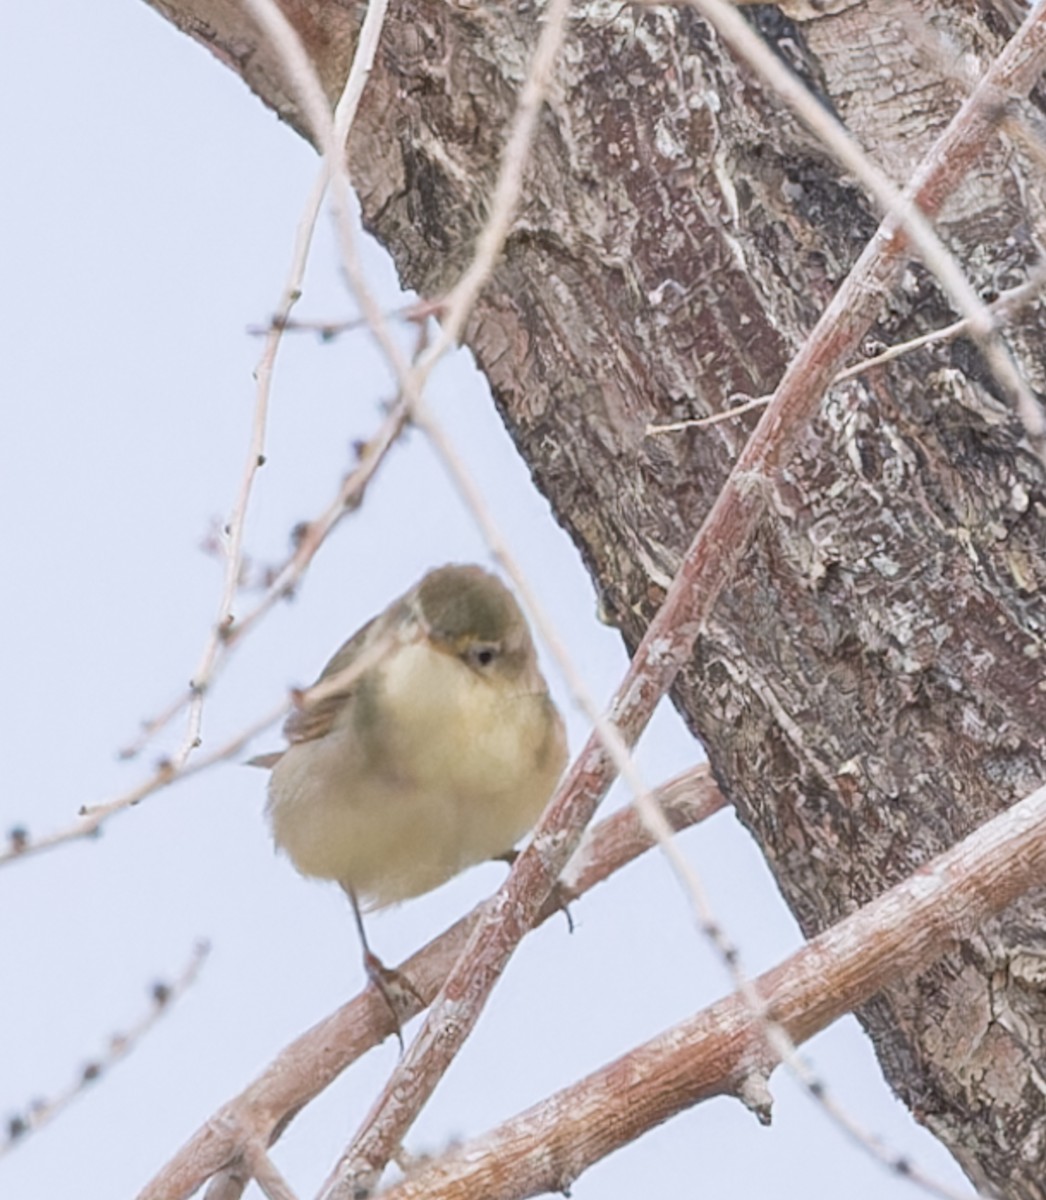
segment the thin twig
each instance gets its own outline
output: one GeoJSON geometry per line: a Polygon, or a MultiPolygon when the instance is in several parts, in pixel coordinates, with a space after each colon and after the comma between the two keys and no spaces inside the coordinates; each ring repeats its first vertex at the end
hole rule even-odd
{"type": "Polygon", "coordinates": [[[359,507],[373,477],[407,425],[408,411],[405,402],[397,401],[391,408],[374,436],[360,448],[360,459],[355,469],[345,477],[336,494],[323,512],[299,528],[292,554],[276,573],[264,596],[229,629],[226,641],[231,646],[239,643],[244,637],[272,608],[295,590],[316,554],[339,522],[359,507]]]}
{"type": "Polygon", "coordinates": [[[21,1112],[7,1120],[7,1137],[0,1140],[0,1158],[22,1145],[28,1138],[52,1122],[94,1084],[134,1051],[143,1039],[195,982],[210,949],[207,942],[201,941],[196,944],[186,965],[172,983],[157,980],[150,987],[150,1007],[132,1026],[111,1037],[104,1051],[84,1064],[76,1077],[60,1092],[48,1099],[34,1101],[21,1112]]]}
{"type": "MultiPolygon", "coordinates": [[[[254,374],[257,384],[247,456],[229,520],[222,529],[226,540],[225,569],[216,619],[208,635],[188,691],[143,724],[139,737],[121,751],[121,757],[132,757],[187,704],[189,709],[186,733],[172,760],[178,766],[199,746],[205,693],[213,682],[222,657],[233,640],[230,635],[234,625],[234,603],[243,566],[243,545],[247,514],[254,478],[265,461],[264,447],[273,372],[279,347],[293,307],[300,297],[315,227],[331,178],[331,164],[326,158],[313,184],[297,227],[288,276],[266,334],[266,342],[254,374]]],[[[370,75],[389,0],[369,0],[350,70],[330,124],[334,140],[344,149],[366,84],[370,75]]]]}
{"type": "Polygon", "coordinates": [[[255,369],[256,391],[247,455],[231,514],[222,531],[225,549],[225,566],[216,619],[209,632],[187,692],[171,703],[159,714],[144,722],[141,737],[121,751],[121,757],[128,758],[137,754],[152,737],[187,704],[188,708],[187,730],[181,745],[172,757],[175,764],[181,764],[200,743],[205,694],[213,682],[223,646],[234,621],[233,609],[243,564],[243,546],[247,513],[255,476],[265,461],[264,449],[273,370],[282,335],[280,327],[299,298],[310,247],[325,188],[325,182],[320,177],[313,187],[298,225],[289,273],[260,359],[255,369]]]}
{"type": "MultiPolygon", "coordinates": [[[[791,110],[809,127],[827,151],[862,183],[886,215],[879,236],[906,238],[919,253],[957,309],[970,321],[969,332],[978,344],[997,381],[1010,396],[1036,453],[1046,463],[1046,415],[997,331],[993,317],[972,286],[957,259],[947,250],[933,229],[926,214],[934,214],[945,197],[907,189],[902,192],[864,152],[841,123],[820,103],[762,40],[728,0],[680,0],[700,13],[739,57],[749,64],[791,110]]],[[[981,145],[998,126],[1000,110],[1017,90],[1006,88],[993,67],[963,104],[949,129],[959,123],[978,127],[977,144],[981,145]]],[[[1009,45],[1025,44],[1034,60],[1036,52],[1032,47],[1040,37],[1046,0],[1038,0],[1009,45]]]]}
{"type": "Polygon", "coordinates": [[[102,803],[81,807],[77,819],[67,826],[40,837],[33,837],[25,826],[18,826],[9,832],[7,849],[0,851],[0,868],[71,842],[98,836],[104,823],[114,816],[135,806],[148,796],[182,782],[222,762],[229,761],[244,750],[252,741],[286,715],[303,693],[296,689],[285,699],[211,751],[178,764],[169,759],[162,759],[148,776],[132,788],[102,803]]]}
{"type": "Polygon", "coordinates": [[[150,775],[134,787],[105,802],[82,807],[76,821],[66,827],[39,838],[33,838],[23,825],[9,832],[7,849],[0,853],[0,867],[71,841],[97,836],[103,823],[113,816],[134,806],[149,795],[183,781],[221,762],[231,760],[256,738],[287,714],[292,707],[307,707],[344,690],[388,650],[388,640],[379,640],[341,671],[307,689],[293,688],[285,699],[208,753],[180,763],[167,759],[161,761],[150,775]]]}
{"type": "MultiPolygon", "coordinates": [[[[332,341],[343,335],[368,328],[367,318],[361,316],[339,320],[326,320],[298,318],[282,319],[275,314],[268,324],[248,326],[247,333],[252,336],[267,336],[273,327],[278,325],[284,333],[315,333],[322,342],[332,341]]],[[[420,321],[437,314],[438,308],[427,302],[414,300],[383,312],[385,320],[420,321]]]]}
{"type": "MultiPolygon", "coordinates": [[[[970,318],[963,318],[947,326],[890,347],[839,372],[832,380],[831,387],[859,376],[872,369],[929,345],[947,341],[971,332],[970,318]]],[[[997,318],[1019,311],[1024,306],[1037,300],[1046,282],[1046,263],[1040,263],[1029,273],[1029,277],[1023,283],[1001,293],[987,308],[997,318]]],[[[703,417],[662,424],[647,424],[646,431],[648,436],[710,426],[739,416],[768,404],[772,398],[771,394],[751,399],[735,407],[703,417]]]]}
{"type": "Polygon", "coordinates": [[[772,393],[750,399],[723,411],[698,418],[690,418],[668,423],[648,423],[645,432],[647,436],[678,432],[696,428],[705,428],[740,416],[766,406],[772,398],[772,393]]]}
{"type": "MultiPolygon", "coordinates": [[[[964,318],[945,327],[890,347],[876,355],[865,359],[840,372],[832,381],[833,385],[847,381],[888,362],[926,346],[954,339],[972,333],[971,324],[968,318],[964,318]]],[[[1000,318],[1018,311],[1027,304],[1037,300],[1046,282],[1046,262],[1036,265],[1023,283],[1001,293],[988,307],[993,316],[1000,318]]]]}
{"type": "Polygon", "coordinates": [[[212,751],[179,765],[168,759],[161,759],[149,775],[132,788],[102,803],[81,807],[78,817],[70,824],[40,837],[33,837],[25,826],[19,826],[9,832],[7,848],[0,853],[0,868],[71,842],[98,836],[104,823],[110,818],[135,806],[147,797],[172,785],[183,781],[220,762],[229,760],[245,748],[247,744],[286,714],[290,707],[290,700],[283,702],[212,751]]]}

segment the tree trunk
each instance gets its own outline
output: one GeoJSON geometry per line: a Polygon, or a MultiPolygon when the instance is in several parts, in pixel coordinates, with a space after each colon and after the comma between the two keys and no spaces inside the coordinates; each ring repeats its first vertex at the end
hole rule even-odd
{"type": "MultiPolygon", "coordinates": [[[[1042,468],[972,342],[960,338],[923,349],[831,390],[792,461],[780,471],[741,573],[721,599],[673,698],[706,749],[720,784],[759,843],[806,934],[815,933],[894,883],[1046,778],[1046,686],[1041,665],[1046,614],[1046,498],[1042,468]]],[[[597,580],[607,615],[634,647],[759,413],[704,428],[651,435],[647,425],[715,413],[770,390],[876,227],[877,217],[859,189],[692,11],[595,2],[577,7],[531,160],[525,197],[500,266],[472,314],[466,336],[521,452],[597,580]]],[[[367,224],[392,251],[404,284],[438,298],[468,260],[541,14],[535,7],[401,0],[390,12],[349,150],[367,224]]],[[[884,991],[859,1013],[893,1087],[979,1184],[1019,1198],[1046,1197],[1046,944],[1037,896],[1028,896],[926,973],[884,991]]],[[[748,7],[749,19],[897,181],[903,183],[1024,14],[1003,0],[832,2],[748,7]]],[[[951,198],[937,226],[980,292],[989,297],[1024,280],[1046,234],[1043,139],[1037,157],[1005,127],[951,198]]],[[[236,5],[196,0],[151,0],[159,10],[213,49],[292,125],[301,122],[273,58],[236,5]]],[[[356,9],[330,0],[282,1],[335,96],[354,48],[356,9]]],[[[892,345],[954,319],[928,271],[913,262],[883,306],[874,341],[892,345]]],[[[1006,333],[1030,387],[1046,393],[1046,320],[1034,307],[1014,317],[1006,333]]],[[[1041,123],[1042,93],[1008,111],[1041,123]]]]}

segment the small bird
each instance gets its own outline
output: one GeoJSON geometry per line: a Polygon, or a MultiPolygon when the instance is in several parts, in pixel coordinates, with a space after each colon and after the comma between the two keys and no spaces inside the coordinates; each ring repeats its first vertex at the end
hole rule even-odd
{"type": "Polygon", "coordinates": [[[370,977],[385,970],[368,948],[359,907],[381,907],[430,891],[472,864],[506,855],[537,820],[567,762],[564,726],[539,668],[532,638],[517,600],[498,578],[476,565],[448,565],[431,570],[415,586],[352,636],[326,665],[315,686],[330,682],[335,691],[292,712],[284,726],[288,749],[251,761],[271,768],[267,812],[275,841],[302,874],[339,882],[352,901],[370,977]],[[338,675],[352,676],[341,689],[338,675]]]}

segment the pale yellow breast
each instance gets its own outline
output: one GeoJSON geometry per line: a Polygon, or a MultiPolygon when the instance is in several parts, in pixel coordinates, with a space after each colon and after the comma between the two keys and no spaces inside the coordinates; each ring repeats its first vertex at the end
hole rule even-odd
{"type": "Polygon", "coordinates": [[[459,660],[421,643],[401,647],[383,667],[381,685],[365,711],[347,712],[326,737],[292,745],[274,769],[270,786],[269,812],[276,840],[303,874],[339,880],[380,905],[429,891],[466,867],[509,850],[533,824],[552,791],[566,757],[560,720],[544,694],[520,694],[478,674],[459,660]]]}

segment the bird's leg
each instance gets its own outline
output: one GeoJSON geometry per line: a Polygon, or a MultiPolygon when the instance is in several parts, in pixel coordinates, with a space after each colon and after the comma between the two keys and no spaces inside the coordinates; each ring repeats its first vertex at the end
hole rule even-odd
{"type": "Polygon", "coordinates": [[[360,908],[355,892],[350,886],[342,884],[350,901],[363,952],[363,964],[369,980],[385,1001],[393,1017],[396,1035],[402,1055],[404,1051],[404,1042],[402,1032],[402,1017],[410,1017],[415,1003],[424,1007],[424,1002],[403,973],[387,967],[371,950],[367,938],[360,908]]]}

